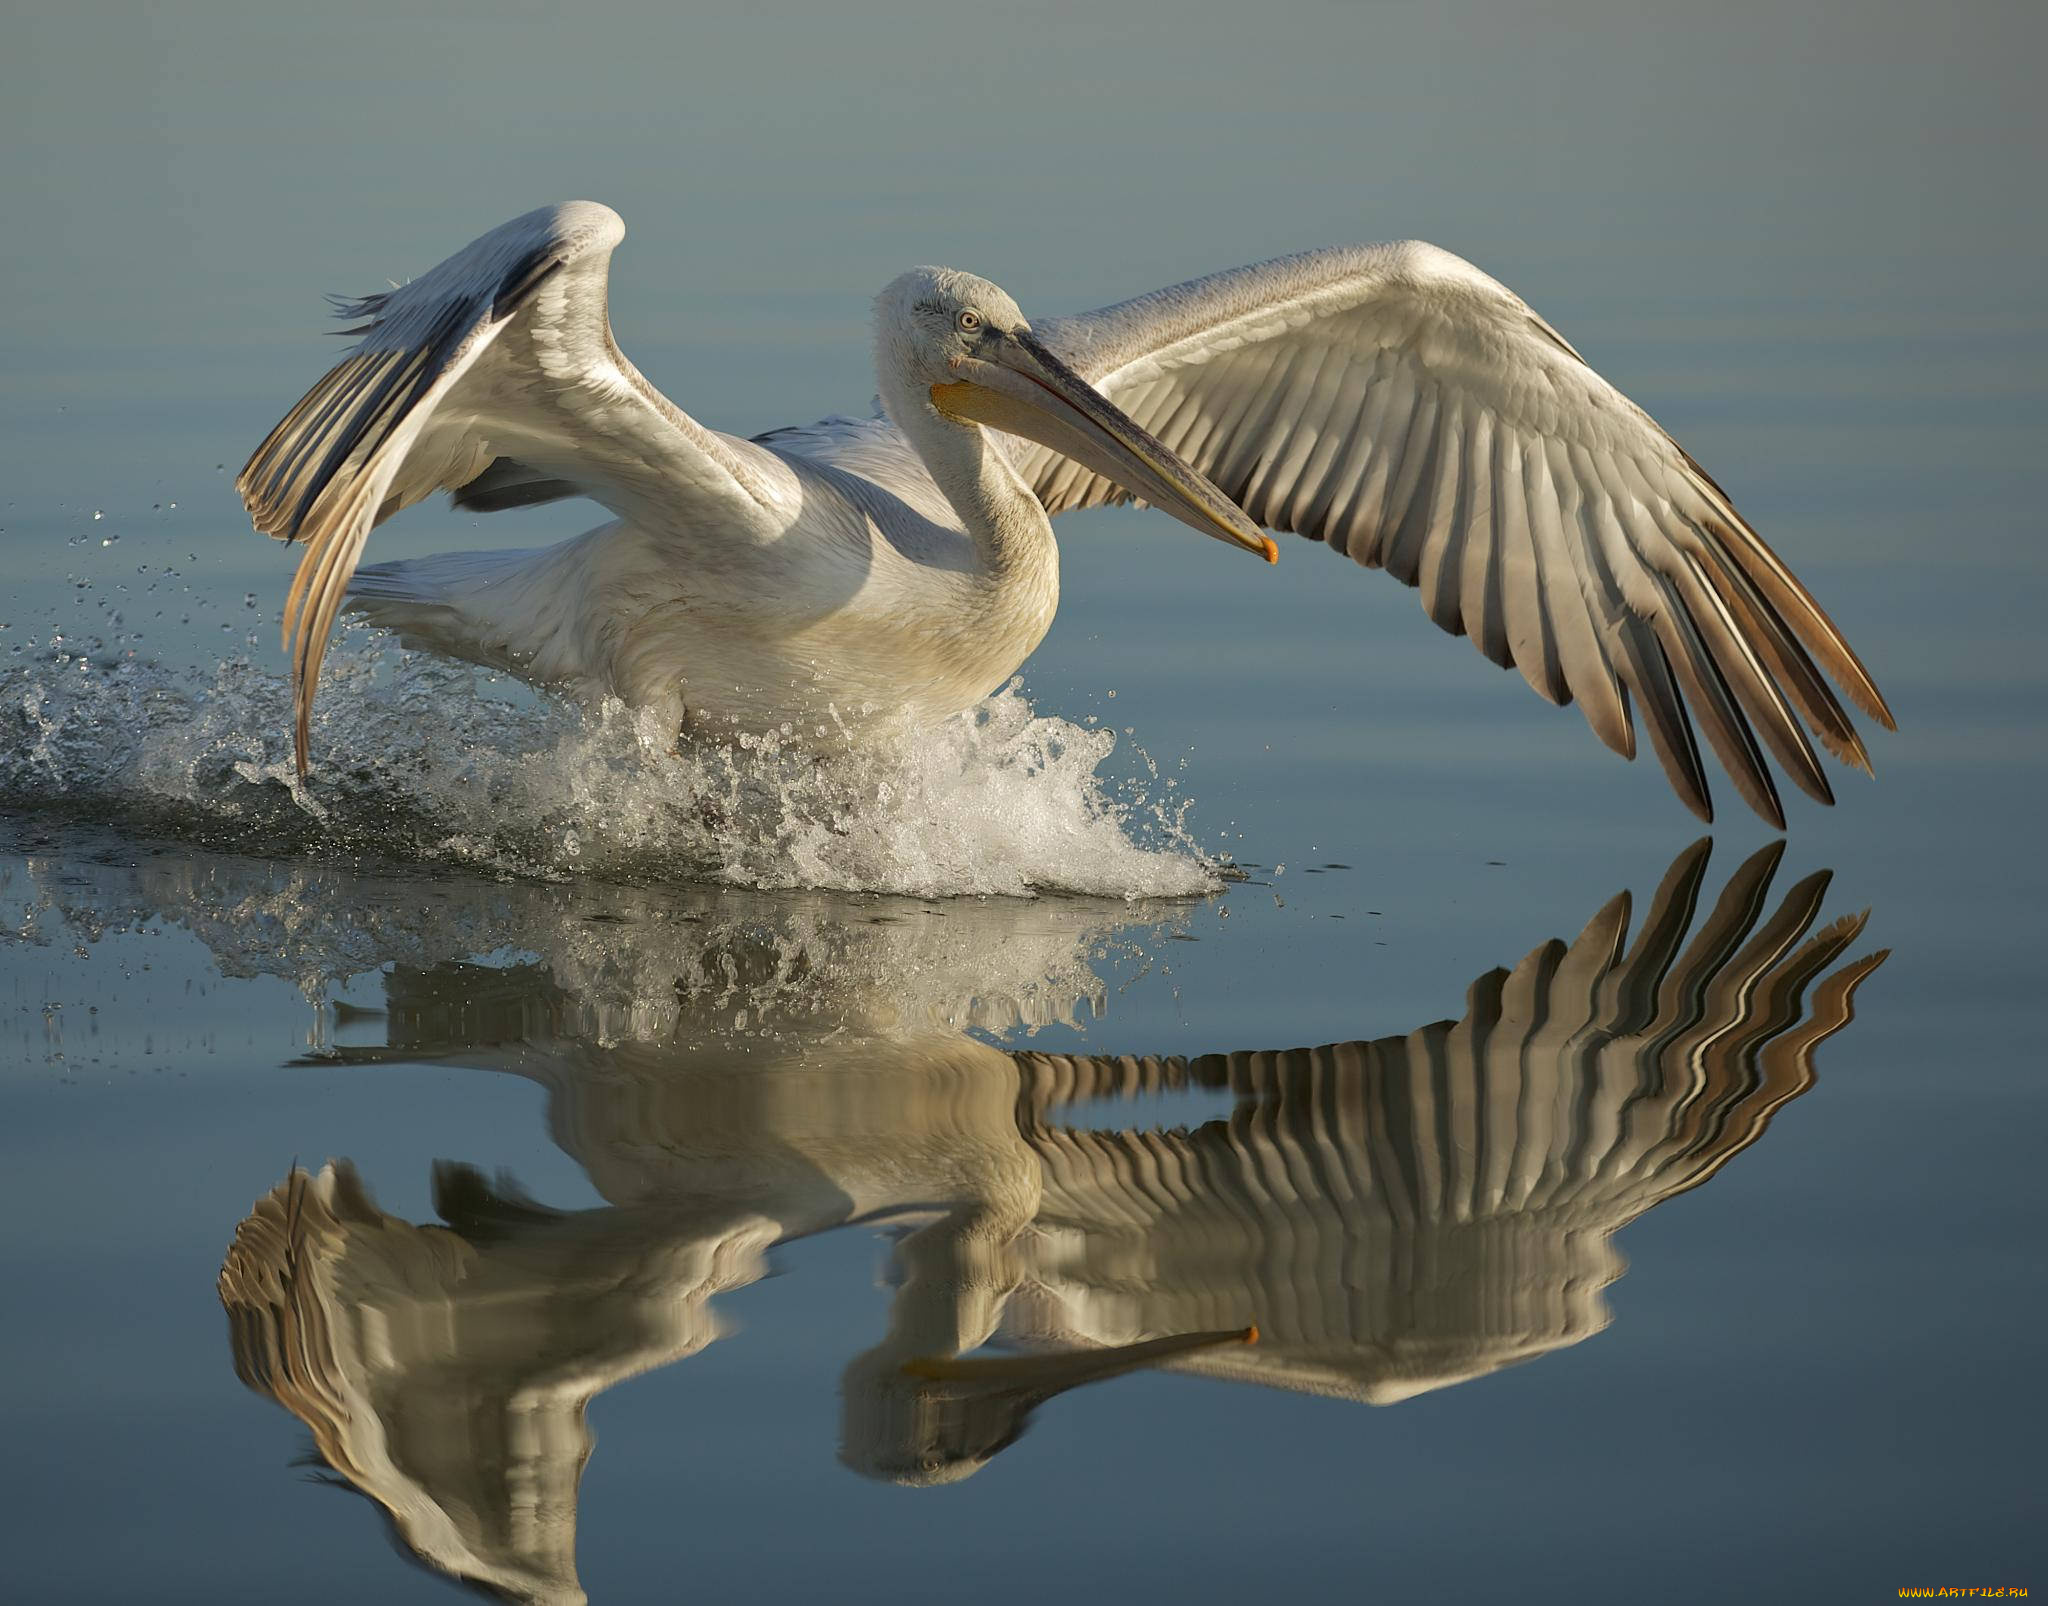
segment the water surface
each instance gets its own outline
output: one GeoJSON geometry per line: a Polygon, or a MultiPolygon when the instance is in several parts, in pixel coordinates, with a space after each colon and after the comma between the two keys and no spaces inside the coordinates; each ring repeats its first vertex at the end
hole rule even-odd
{"type": "MultiPolygon", "coordinates": [[[[31,1601],[454,1600],[463,1581],[515,1598],[1043,1598],[1872,1599],[1908,1584],[2041,1584],[2042,933],[2044,260],[2035,9],[1511,7],[1186,7],[1006,7],[1002,35],[927,6],[703,17],[650,6],[285,14],[226,6],[14,17],[0,63],[6,299],[0,310],[0,1276],[7,1595],[31,1601]],[[741,433],[864,405],[866,297],[911,261],[953,261],[1059,312],[1292,248],[1384,236],[1432,237],[1513,284],[1708,465],[1861,648],[1901,719],[1832,811],[1793,798],[1782,844],[1730,812],[1705,846],[1650,764],[1629,766],[1425,621],[1410,594],[1299,544],[1269,573],[1145,514],[1062,519],[1063,612],[1020,686],[890,771],[649,769],[637,734],[351,634],[322,699],[330,748],[309,807],[291,797],[275,615],[292,557],[249,534],[231,470],[326,361],[318,297],[417,272],[505,216],[582,193],[626,214],[612,309],[623,345],[687,409],[741,433]]],[[[481,521],[426,507],[376,537],[386,554],[552,540],[583,527],[575,504],[481,521]]]]}

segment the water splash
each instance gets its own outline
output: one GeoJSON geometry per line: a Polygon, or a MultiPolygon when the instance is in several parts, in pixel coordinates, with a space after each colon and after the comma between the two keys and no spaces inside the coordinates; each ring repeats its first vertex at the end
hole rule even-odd
{"type": "Polygon", "coordinates": [[[523,876],[644,881],[697,878],[750,887],[800,887],[937,896],[1057,892],[1129,898],[1198,896],[1222,881],[1141,753],[1135,777],[1113,779],[1114,734],[1036,713],[1014,684],[977,710],[897,748],[819,758],[769,740],[744,748],[674,748],[672,734],[617,702],[589,712],[463,666],[389,648],[374,631],[349,628],[331,655],[313,733],[321,767],[303,788],[291,773],[287,679],[238,657],[208,669],[178,669],[58,640],[30,661],[0,670],[0,805],[66,821],[100,824],[258,855],[366,857],[381,863],[465,864],[523,876]]]}

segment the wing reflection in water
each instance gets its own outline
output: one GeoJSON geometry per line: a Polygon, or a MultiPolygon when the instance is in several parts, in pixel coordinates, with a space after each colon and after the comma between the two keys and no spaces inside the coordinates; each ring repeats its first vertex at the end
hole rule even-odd
{"type": "Polygon", "coordinates": [[[1039,1404],[1076,1386],[1151,1366],[1385,1404],[1584,1339],[1608,1321],[1601,1290],[1622,1271],[1609,1235],[1660,1201],[1709,1177],[1810,1083],[1813,1047],[1850,1020],[1853,990],[1884,954],[1840,964],[1864,919],[1820,921],[1824,873],[1770,898],[1779,847],[1748,860],[1703,915],[1704,841],[1672,865],[1631,942],[1629,899],[1615,897],[1580,934],[1473,982],[1466,1017],[1389,1040],[1194,1059],[1105,1059],[1006,1052],[967,1034],[970,1025],[1052,1017],[1098,988],[1086,959],[1110,924],[1099,914],[959,909],[929,949],[916,924],[846,925],[801,917],[666,924],[638,961],[594,966],[587,923],[566,930],[563,960],[538,928],[464,952],[516,945],[544,956],[534,965],[408,964],[388,974],[389,1044],[333,1051],[337,1060],[454,1062],[526,1076],[547,1088],[553,1134],[608,1203],[591,1211],[557,1212],[458,1164],[436,1169],[434,1225],[382,1212],[346,1161],[286,1177],[240,1225],[220,1277],[238,1375],[306,1421],[328,1466],[387,1510],[407,1546],[435,1566],[518,1600],[578,1601],[573,1535],[589,1399],[621,1378],[689,1356],[721,1336],[715,1297],[762,1277],[774,1246],[855,1223],[893,1232],[887,1330],[843,1372],[841,1459],[865,1475],[924,1485],[967,1477],[1016,1439],[1039,1404]],[[1189,1088],[1228,1092],[1233,1113],[1189,1132],[1074,1126],[1074,1103],[1189,1088]]]}
{"type": "Polygon", "coordinates": [[[1812,1084],[1812,1048],[1850,1019],[1853,989],[1885,956],[1875,954],[1821,978],[1861,932],[1863,916],[1837,921],[1809,939],[1828,877],[1804,879],[1770,912],[1766,896],[1778,849],[1749,859],[1693,930],[1707,860],[1703,844],[1671,867],[1631,945],[1626,894],[1607,904],[1570,946],[1555,941],[1471,984],[1465,1017],[1381,1041],[1198,1059],[1109,1061],[1023,1056],[1038,1101],[1192,1085],[1226,1088],[1240,1101],[1231,1119],[1187,1134],[1048,1130],[1034,1135],[1045,1173],[1032,1286],[1007,1312],[1011,1334],[1036,1345],[1120,1344],[1139,1334],[1257,1320],[1263,1339],[1256,1348],[1205,1351],[1170,1363],[1189,1371],[1385,1405],[1583,1340],[1610,1320],[1602,1292],[1624,1269],[1610,1235],[1667,1197],[1698,1185],[1760,1136],[1773,1113],[1812,1084]]]}

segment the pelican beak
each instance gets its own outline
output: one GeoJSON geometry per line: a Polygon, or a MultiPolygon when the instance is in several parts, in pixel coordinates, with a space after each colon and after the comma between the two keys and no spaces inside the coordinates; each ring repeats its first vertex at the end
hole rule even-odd
{"type": "Polygon", "coordinates": [[[1278,548],[1242,510],[1199,472],[1107,400],[1025,329],[992,333],[977,356],[960,356],[951,363],[957,380],[931,387],[932,402],[943,414],[1030,439],[1084,465],[1194,529],[1277,562],[1278,548]]]}
{"type": "Polygon", "coordinates": [[[1227,1330],[1192,1332],[1096,1349],[1017,1355],[923,1356],[906,1361],[901,1368],[904,1375],[917,1380],[1032,1390],[1046,1398],[1082,1384],[1104,1380],[1201,1350],[1231,1345],[1257,1344],[1259,1330],[1254,1326],[1227,1330]]]}

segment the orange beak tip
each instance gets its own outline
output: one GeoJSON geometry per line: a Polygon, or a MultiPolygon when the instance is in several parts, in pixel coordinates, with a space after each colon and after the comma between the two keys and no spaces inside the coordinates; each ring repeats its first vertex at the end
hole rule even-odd
{"type": "Polygon", "coordinates": [[[1256,1345],[1259,1341],[1259,1330],[1256,1323],[1245,1328],[1243,1335],[1243,1342],[1248,1345],[1256,1345]]]}
{"type": "Polygon", "coordinates": [[[1264,558],[1270,564],[1277,564],[1279,553],[1277,545],[1269,536],[1264,539],[1264,558]]]}

